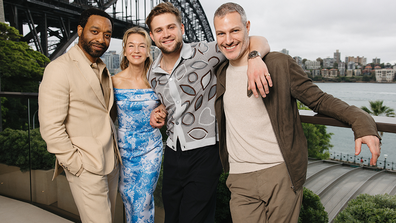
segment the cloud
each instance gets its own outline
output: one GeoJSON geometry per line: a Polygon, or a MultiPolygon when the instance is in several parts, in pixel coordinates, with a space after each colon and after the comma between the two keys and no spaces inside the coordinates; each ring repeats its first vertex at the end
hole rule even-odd
{"type": "MultiPolygon", "coordinates": [[[[244,8],[251,23],[251,35],[262,35],[268,39],[272,50],[279,51],[284,48],[288,49],[291,55],[311,59],[332,57],[337,48],[341,53],[343,59],[347,56],[363,56],[367,58],[367,62],[371,62],[374,57],[381,58],[381,62],[396,64],[396,0],[388,0],[371,1],[367,0],[338,0],[328,1],[306,0],[295,1],[289,0],[266,1],[258,0],[237,0],[236,2],[244,8]]],[[[222,4],[229,0],[200,0],[211,26],[214,33],[213,20],[214,11],[222,4]]]]}

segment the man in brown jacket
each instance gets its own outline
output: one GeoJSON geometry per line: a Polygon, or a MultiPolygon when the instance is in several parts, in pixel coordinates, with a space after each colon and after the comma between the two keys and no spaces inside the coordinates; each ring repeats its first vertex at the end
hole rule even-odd
{"type": "Polygon", "coordinates": [[[220,157],[225,172],[230,172],[226,183],[231,192],[230,206],[233,222],[297,222],[301,205],[303,188],[306,177],[307,163],[307,143],[303,131],[297,107],[297,99],[316,112],[335,118],[351,125],[355,136],[355,148],[356,154],[360,153],[362,143],[367,144],[372,154],[371,164],[375,164],[380,154],[380,140],[374,120],[365,112],[321,91],[307,76],[301,68],[291,57],[284,54],[273,52],[266,55],[263,59],[267,66],[273,82],[273,86],[266,98],[249,97],[247,89],[246,64],[249,58],[256,56],[252,53],[248,53],[250,22],[246,20],[246,15],[242,7],[233,3],[225,3],[217,9],[214,16],[214,23],[218,46],[228,60],[219,66],[217,73],[218,82],[215,106],[219,129],[220,145],[220,157]]]}

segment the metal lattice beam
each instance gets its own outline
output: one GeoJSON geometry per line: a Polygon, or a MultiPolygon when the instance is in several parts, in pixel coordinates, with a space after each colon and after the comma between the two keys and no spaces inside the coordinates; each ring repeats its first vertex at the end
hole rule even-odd
{"type": "MultiPolygon", "coordinates": [[[[93,7],[99,8],[109,13],[114,19],[113,38],[122,39],[124,32],[129,28],[133,26],[140,26],[148,30],[144,20],[154,6],[158,4],[162,0],[75,0],[71,3],[67,0],[3,0],[5,15],[5,19],[23,35],[23,26],[29,27],[29,32],[25,34],[22,40],[34,45],[34,48],[47,56],[52,60],[62,54],[77,37],[77,33],[78,19],[81,12],[88,8],[93,7]]],[[[213,41],[214,39],[203,8],[198,0],[170,0],[182,13],[182,21],[185,26],[185,32],[184,39],[186,42],[209,41],[213,41]]]]}

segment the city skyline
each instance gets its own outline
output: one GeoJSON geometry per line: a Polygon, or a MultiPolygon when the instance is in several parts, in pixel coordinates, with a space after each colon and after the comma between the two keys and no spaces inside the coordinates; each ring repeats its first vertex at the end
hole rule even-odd
{"type": "MultiPolygon", "coordinates": [[[[375,2],[367,0],[339,0],[327,1],[305,0],[296,1],[290,0],[267,1],[255,0],[232,0],[245,8],[247,19],[251,21],[250,35],[261,35],[267,38],[271,47],[271,51],[289,50],[290,56],[299,56],[304,59],[313,60],[319,57],[323,59],[328,57],[332,58],[335,51],[340,50],[342,61],[348,56],[362,56],[367,58],[367,63],[371,63],[373,58],[380,58],[382,63],[396,64],[396,24],[396,15],[393,11],[396,7],[396,0],[380,0],[375,2]]],[[[214,34],[213,15],[218,6],[230,0],[199,0],[205,11],[214,34]]]]}
{"type": "MultiPolygon", "coordinates": [[[[391,29],[396,26],[396,15],[393,11],[396,6],[396,0],[380,0],[375,4],[371,1],[365,0],[361,1],[355,0],[344,1],[340,0],[327,1],[303,0],[297,1],[287,0],[269,1],[253,0],[247,1],[233,0],[244,8],[251,23],[250,35],[260,35],[267,38],[271,47],[271,51],[280,51],[286,48],[291,56],[299,56],[304,59],[315,60],[319,57],[323,59],[328,57],[333,58],[335,50],[340,50],[342,62],[348,56],[367,58],[367,63],[371,63],[374,58],[380,58],[382,63],[396,64],[396,29],[391,29]]],[[[222,4],[229,0],[212,1],[208,0],[200,0],[212,29],[214,36],[213,17],[214,11],[222,4]]],[[[113,39],[108,50],[115,50],[120,54],[121,48],[121,40],[113,39]]]]}

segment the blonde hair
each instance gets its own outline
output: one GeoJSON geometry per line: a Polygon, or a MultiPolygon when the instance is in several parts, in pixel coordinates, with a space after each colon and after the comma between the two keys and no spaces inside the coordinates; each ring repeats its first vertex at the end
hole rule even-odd
{"type": "Polygon", "coordinates": [[[148,54],[146,59],[144,63],[144,71],[143,75],[146,83],[149,87],[150,86],[146,75],[153,61],[150,51],[151,49],[151,39],[149,35],[146,31],[146,30],[141,27],[136,26],[131,28],[130,28],[124,33],[123,40],[123,48],[122,53],[123,57],[120,64],[121,70],[125,70],[129,66],[129,62],[125,54],[128,38],[131,34],[138,34],[142,35],[145,39],[146,44],[147,46],[147,50],[148,54]]]}

